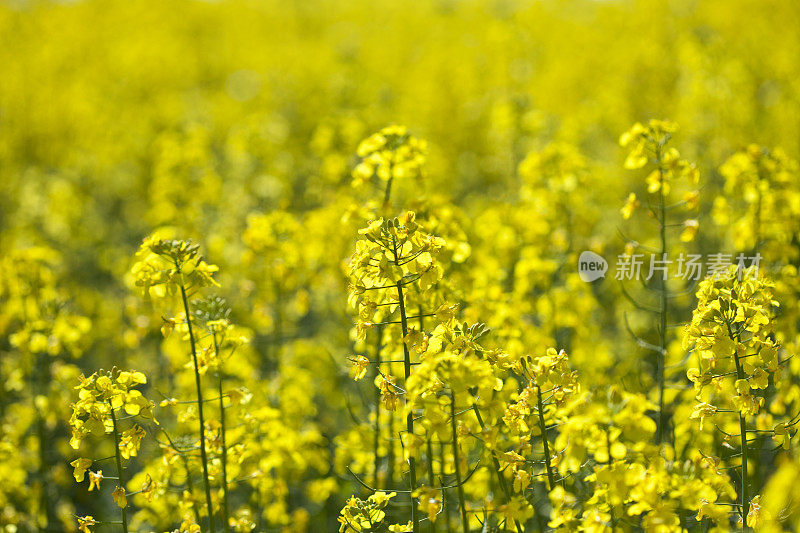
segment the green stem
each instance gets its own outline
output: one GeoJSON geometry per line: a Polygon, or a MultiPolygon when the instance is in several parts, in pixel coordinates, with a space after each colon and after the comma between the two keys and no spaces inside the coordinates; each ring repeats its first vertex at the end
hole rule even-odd
{"type": "MultiPolygon", "coordinates": [[[[384,200],[384,207],[388,208],[390,204],[390,198],[392,185],[393,177],[390,177],[388,181],[387,179],[387,184],[385,189],[384,200]]],[[[392,172],[391,169],[390,172],[392,172]]]]}
{"type": "MultiPolygon", "coordinates": [[[[506,481],[502,473],[499,461],[493,452],[489,451],[491,455],[494,469],[502,491],[503,492],[507,502],[510,501],[511,495],[506,481]]],[[[482,430],[485,430],[485,425],[478,408],[477,403],[473,403],[473,410],[476,416],[478,422],[482,430]]],[[[522,533],[522,529],[521,525],[517,519],[514,519],[515,526],[518,533],[522,533]]]]}
{"type": "MultiPolygon", "coordinates": [[[[658,408],[656,441],[657,445],[663,442],[665,428],[664,397],[664,376],[666,349],[667,303],[666,275],[662,273],[660,281],[659,345],[660,349],[657,359],[658,408]]],[[[664,260],[667,252],[665,195],[664,194],[665,177],[661,162],[661,146],[656,153],[660,184],[659,193],[659,218],[661,251],[661,260],[664,260]]]]}
{"type": "Polygon", "coordinates": [[[214,517],[211,494],[210,480],[209,480],[207,455],[205,443],[205,431],[203,405],[204,405],[201,382],[197,357],[197,352],[191,319],[188,299],[183,280],[181,280],[180,289],[188,330],[189,337],[193,362],[197,395],[198,412],[200,431],[200,447],[205,489],[207,509],[209,518],[209,532],[214,533],[214,517]]]}
{"type": "Polygon", "coordinates": [[[456,401],[455,392],[451,390],[451,400],[450,404],[451,410],[450,416],[452,436],[452,449],[454,465],[455,479],[461,512],[463,533],[469,533],[469,524],[466,506],[466,501],[464,493],[463,486],[461,479],[459,455],[458,450],[458,440],[456,416],[456,401]]]}
{"type": "MultiPolygon", "coordinates": [[[[48,434],[44,415],[36,401],[39,396],[46,396],[46,387],[50,380],[50,374],[49,355],[42,353],[31,354],[32,362],[31,374],[32,402],[33,411],[36,415],[36,431],[37,435],[39,460],[37,472],[37,478],[39,485],[38,494],[39,498],[35,521],[39,531],[47,530],[53,527],[56,521],[50,490],[51,486],[48,480],[48,474],[51,470],[47,445],[48,441],[48,434]],[[44,528],[40,524],[42,510],[44,509],[46,524],[44,528]]],[[[40,287],[41,281],[37,274],[31,285],[31,297],[35,304],[35,308],[41,310],[40,295],[40,287]]],[[[27,305],[23,305],[23,322],[28,324],[29,320],[27,305]]],[[[0,397],[0,416],[5,411],[5,403],[0,397]]]]}
{"type": "Polygon", "coordinates": [[[394,412],[390,410],[387,410],[388,426],[388,436],[389,436],[387,444],[388,445],[387,452],[387,473],[386,486],[391,486],[395,478],[395,464],[396,460],[395,453],[395,443],[394,438],[395,432],[394,425],[395,421],[394,412]]]}
{"type": "MultiPolygon", "coordinates": [[[[115,445],[115,455],[119,486],[125,491],[125,480],[120,451],[120,438],[114,409],[112,405],[110,412],[113,426],[113,430],[115,445]]],[[[128,533],[127,508],[124,507],[121,509],[123,533],[128,533]]],[[[108,405],[111,405],[110,400],[108,405]]]]}
{"type": "MultiPolygon", "coordinates": [[[[432,440],[430,434],[428,434],[426,440],[427,465],[429,482],[430,487],[435,487],[435,482],[433,465],[433,461],[432,440]]],[[[435,521],[430,520],[429,523],[429,530],[431,533],[435,533],[436,530],[435,521]]]]}
{"type": "Polygon", "coordinates": [[[276,297],[275,301],[274,320],[274,327],[272,345],[272,354],[273,360],[272,364],[277,365],[283,340],[283,318],[282,314],[283,300],[283,291],[281,285],[278,281],[274,281],[274,289],[276,297]]]}
{"type": "MultiPolygon", "coordinates": [[[[448,512],[447,505],[445,501],[446,497],[446,489],[442,489],[442,493],[446,532],[449,533],[453,533],[453,526],[452,526],[450,513],[448,512]]],[[[440,477],[444,478],[446,460],[445,453],[445,443],[440,442],[439,448],[440,466],[440,477]]],[[[450,502],[449,498],[447,501],[450,502]]]]}
{"type": "Polygon", "coordinates": [[[765,179],[762,175],[761,166],[759,163],[758,175],[758,179],[756,187],[757,191],[757,204],[755,216],[754,243],[753,249],[754,251],[753,255],[759,254],[760,242],[762,210],[762,197],[761,182],[765,179]]]}
{"type": "MultiPolygon", "coordinates": [[[[227,463],[226,423],[223,389],[223,381],[222,370],[218,367],[217,375],[218,379],[218,389],[220,416],[221,454],[221,461],[222,477],[221,481],[223,489],[223,517],[223,530],[227,533],[229,530],[229,511],[228,488],[227,463]]],[[[219,347],[216,332],[212,333],[215,353],[219,361],[219,347]]]]}
{"type": "Polygon", "coordinates": [[[185,454],[179,453],[179,454],[182,459],[186,473],[186,486],[192,501],[192,508],[194,512],[195,518],[198,525],[201,523],[201,518],[198,507],[194,502],[194,486],[191,475],[188,458],[185,454]]]}
{"type": "MultiPolygon", "coordinates": [[[[380,423],[381,405],[381,395],[380,390],[375,386],[375,397],[374,401],[375,411],[373,449],[374,447],[374,482],[373,486],[377,488],[380,487],[380,478],[379,480],[381,458],[379,453],[381,429],[380,423]]],[[[377,340],[375,353],[376,377],[379,373],[381,362],[382,341],[383,333],[383,326],[379,325],[376,330],[377,336],[377,340]]]]}
{"type": "MultiPolygon", "coordinates": [[[[426,443],[427,459],[427,463],[429,482],[431,487],[435,486],[433,463],[432,440],[430,435],[427,435],[426,443]]],[[[418,308],[419,331],[424,333],[424,314],[421,304],[418,308]]],[[[431,533],[435,533],[436,529],[435,521],[431,520],[429,523],[429,529],[431,533]]]]}
{"type": "Polygon", "coordinates": [[[546,428],[542,398],[541,388],[537,385],[537,405],[539,426],[542,438],[543,449],[545,458],[545,463],[549,486],[549,490],[553,490],[555,486],[555,478],[551,464],[548,437],[547,439],[546,428]]]}
{"type": "MultiPolygon", "coordinates": [[[[747,426],[745,417],[740,411],[739,415],[741,448],[741,488],[740,503],[742,510],[742,531],[748,531],[746,523],[749,507],[748,472],[748,464],[747,426]]],[[[736,349],[734,349],[733,353],[736,369],[737,379],[742,381],[746,377],[736,349]]],[[[734,335],[730,326],[730,322],[726,320],[729,336],[734,343],[739,342],[738,338],[734,335]]]]}
{"type": "MultiPolygon", "coordinates": [[[[402,342],[404,357],[404,368],[405,382],[407,383],[411,373],[411,366],[410,353],[405,340],[408,331],[403,289],[402,281],[397,281],[396,285],[398,296],[399,309],[401,320],[402,342]]],[[[418,533],[418,520],[416,506],[416,500],[413,494],[417,487],[415,456],[410,453],[409,458],[410,491],[411,507],[411,519],[414,533],[418,533]]],[[[413,414],[410,410],[406,418],[406,430],[410,437],[414,437],[414,419],[413,414]]],[[[395,264],[399,267],[400,263],[396,240],[393,238],[393,244],[395,264]]]]}
{"type": "Polygon", "coordinates": [[[746,437],[747,433],[746,428],[746,421],[744,416],[740,413],[740,436],[742,444],[741,467],[742,472],[741,487],[741,505],[743,512],[743,531],[747,530],[746,521],[749,511],[748,477],[747,460],[748,462],[748,449],[746,437]]]}

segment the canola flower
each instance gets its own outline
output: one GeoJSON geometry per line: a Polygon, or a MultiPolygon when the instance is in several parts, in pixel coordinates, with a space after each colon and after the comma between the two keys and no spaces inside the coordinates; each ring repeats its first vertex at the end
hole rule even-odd
{"type": "Polygon", "coordinates": [[[798,529],[796,430],[800,408],[798,184],[797,13],[793,2],[668,2],[457,2],[301,4],[170,1],[110,4],[85,2],[9,2],[0,7],[0,128],[0,475],[0,531],[378,531],[382,532],[575,531],[790,531],[798,529]],[[615,283],[615,257],[667,253],[667,261],[691,254],[760,257],[759,274],[721,270],[711,280],[656,279],[615,283]],[[582,251],[593,251],[610,263],[605,279],[585,283],[574,268],[582,251]]]}
{"type": "Polygon", "coordinates": [[[206,508],[210,531],[214,531],[214,509],[212,504],[211,487],[208,465],[206,426],[204,416],[204,403],[197,343],[190,310],[190,300],[187,291],[193,291],[206,286],[220,286],[211,276],[219,269],[214,265],[209,265],[199,255],[199,246],[188,241],[158,239],[149,236],[143,242],[136,257],[137,261],[131,269],[136,285],[141,288],[145,296],[164,297],[178,293],[183,309],[183,317],[166,319],[165,335],[175,324],[185,324],[190,347],[195,378],[199,430],[200,436],[199,443],[206,500],[206,508]]]}
{"type": "MultiPolygon", "coordinates": [[[[155,421],[153,414],[154,403],[146,399],[136,387],[148,383],[145,374],[135,371],[120,371],[115,368],[108,372],[99,371],[89,376],[81,375],[77,386],[78,400],[72,406],[73,412],[69,422],[72,429],[71,447],[76,450],[80,449],[82,441],[90,436],[101,437],[107,434],[113,434],[114,458],[116,465],[116,487],[112,494],[113,501],[121,510],[122,530],[128,532],[128,494],[126,490],[126,475],[122,460],[137,456],[146,433],[144,428],[135,423],[123,430],[121,421],[139,417],[155,421]]],[[[80,456],[69,464],[74,467],[75,482],[83,482],[88,471],[89,484],[88,491],[99,490],[103,479],[107,478],[101,469],[91,470],[96,460],[80,456]]],[[[89,527],[98,523],[90,516],[79,518],[79,530],[90,531],[89,527]]],[[[141,492],[153,491],[153,486],[150,482],[141,492]]]]}
{"type": "Polygon", "coordinates": [[[782,447],[788,448],[796,420],[776,423],[772,429],[750,429],[752,417],[757,417],[765,402],[764,396],[759,392],[769,387],[771,381],[776,384],[782,379],[781,367],[785,364],[780,355],[780,346],[776,344],[772,327],[773,308],[779,304],[772,299],[769,282],[756,276],[753,268],[743,270],[733,265],[726,273],[703,280],[698,290],[698,305],[686,330],[684,345],[694,345],[699,366],[688,369],[687,376],[693,382],[698,402],[689,418],[699,420],[701,427],[708,418],[723,435],[738,439],[740,458],[739,508],[745,524],[749,527],[759,524],[759,496],[753,493],[752,481],[748,474],[750,443],[769,436],[782,447]],[[728,413],[738,416],[738,434],[731,435],[716,424],[716,419],[728,413]]]}
{"type": "Polygon", "coordinates": [[[361,161],[352,171],[352,186],[357,187],[362,185],[374,177],[385,183],[384,203],[388,204],[390,199],[392,184],[395,179],[405,180],[414,178],[419,179],[425,176],[423,171],[427,149],[427,143],[409,134],[404,126],[391,125],[386,127],[362,141],[358,146],[357,154],[361,161]]]}
{"type": "MultiPolygon", "coordinates": [[[[564,350],[549,348],[540,357],[510,353],[494,343],[508,340],[508,325],[495,340],[486,324],[458,321],[459,313],[473,315],[479,309],[460,311],[455,280],[465,280],[455,261],[457,248],[425,230],[433,226],[459,237],[457,226],[444,226],[436,208],[426,208],[427,221],[408,210],[396,218],[372,220],[361,231],[348,265],[350,305],[358,315],[352,339],[359,348],[375,337],[375,347],[350,356],[350,378],[359,383],[373,376],[377,400],[368,416],[374,439],[370,458],[352,465],[373,465],[374,486],[353,474],[370,495],[364,501],[353,495],[338,514],[340,531],[416,531],[448,524],[466,533],[485,524],[508,530],[613,530],[626,520],[636,520],[644,530],[679,531],[690,524],[708,523],[725,531],[738,508],[742,528],[767,523],[758,495],[752,494],[747,469],[752,426],[760,443],[771,437],[781,450],[790,450],[796,419],[786,416],[766,431],[761,414],[766,399],[752,392],[781,386],[780,376],[788,362],[774,336],[770,285],[735,267],[700,284],[699,304],[687,329],[684,350],[693,348],[700,365],[687,371],[699,400],[687,419],[700,421],[699,428],[730,413],[739,413],[742,450],[738,468],[746,482],[736,484],[719,467],[733,458],[700,448],[677,460],[678,449],[658,440],[659,410],[641,393],[587,391],[564,350]],[[402,491],[412,506],[403,512],[391,502],[402,491]],[[742,356],[734,376],[723,369],[742,356]]],[[[165,346],[188,344],[191,359],[180,364],[193,373],[195,399],[185,403],[169,395],[160,402],[163,408],[191,407],[177,413],[179,426],[197,419],[200,438],[178,439],[164,428],[159,472],[146,470],[129,481],[142,490],[129,491],[121,461],[138,456],[146,430],[138,424],[118,433],[115,424],[117,409],[131,416],[152,417],[152,406],[133,386],[147,383],[140,372],[118,372],[81,378],[80,393],[72,420],[74,448],[89,435],[114,433],[119,462],[112,500],[122,511],[122,528],[128,530],[130,501],[136,496],[142,508],[134,520],[149,520],[155,510],[172,508],[183,518],[178,531],[213,531],[218,520],[225,531],[251,531],[264,521],[302,527],[307,515],[285,510],[285,501],[272,494],[286,490],[284,482],[264,475],[278,466],[258,458],[279,451],[280,415],[274,408],[256,408],[246,387],[226,391],[226,380],[241,381],[243,375],[231,367],[232,355],[249,344],[250,334],[231,324],[232,308],[219,296],[198,297],[198,290],[220,286],[215,277],[219,268],[203,260],[195,243],[151,236],[142,242],[129,278],[146,299],[167,310],[174,306],[183,311],[160,319],[165,346]],[[194,477],[200,476],[205,503],[195,495],[194,477]],[[268,440],[252,440],[238,428],[249,428],[268,440]],[[163,489],[174,482],[183,492],[178,498],[163,489]],[[242,486],[251,494],[242,506],[242,486]],[[217,396],[206,400],[206,387],[217,396]],[[215,375],[213,387],[202,382],[215,375]],[[262,512],[264,497],[273,499],[262,512]],[[206,410],[216,402],[215,416],[206,410]]],[[[542,178],[572,191],[584,163],[562,145],[528,157],[522,171],[529,177],[529,196],[542,178]]],[[[286,250],[303,223],[296,219],[260,216],[251,218],[248,260],[286,250]]],[[[88,491],[100,491],[109,477],[91,458],[81,457],[70,462],[76,482],[88,479],[88,491]]],[[[633,129],[633,151],[656,154],[671,132],[662,123],[652,123],[653,131],[667,131],[656,144],[648,144],[654,134],[633,129]]],[[[320,479],[308,486],[330,498],[337,483],[320,479]]],[[[101,523],[89,515],[78,518],[78,528],[86,530],[101,523]]],[[[729,444],[736,436],[725,426],[715,428],[729,444]]],[[[267,338],[276,350],[286,341],[283,334],[267,338]]],[[[684,174],[689,164],[669,163],[684,174]]],[[[296,254],[295,266],[305,261],[296,254]]]]}

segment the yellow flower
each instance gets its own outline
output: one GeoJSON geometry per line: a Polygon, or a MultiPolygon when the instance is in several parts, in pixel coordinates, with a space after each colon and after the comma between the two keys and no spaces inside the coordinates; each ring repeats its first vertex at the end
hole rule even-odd
{"type": "Polygon", "coordinates": [[[685,206],[687,210],[689,210],[697,208],[699,201],[699,191],[695,190],[684,193],[683,200],[685,202],[685,206]]]}
{"type": "Polygon", "coordinates": [[[95,526],[98,522],[91,516],[77,517],[78,523],[78,528],[81,533],[92,533],[89,526],[95,526]]]}
{"type": "Polygon", "coordinates": [[[711,404],[705,403],[700,403],[695,406],[693,411],[690,416],[690,419],[696,420],[700,419],[700,429],[702,430],[705,419],[714,416],[717,412],[717,408],[711,404]]]}
{"type": "Polygon", "coordinates": [[[381,401],[385,409],[392,411],[397,409],[399,399],[399,395],[395,383],[395,378],[392,376],[387,375],[387,376],[380,375],[376,377],[376,384],[381,394],[381,401]]]}
{"type": "Polygon", "coordinates": [[[144,384],[148,382],[144,373],[136,371],[123,371],[118,374],[117,378],[117,382],[124,385],[129,386],[134,386],[140,384],[144,384]]]}
{"type": "Polygon", "coordinates": [[[680,234],[680,240],[683,242],[690,242],[694,240],[698,232],[699,228],[699,222],[695,219],[688,219],[683,222],[684,227],[684,231],[680,234]]]}
{"type": "Polygon", "coordinates": [[[707,499],[701,499],[699,503],[698,512],[696,519],[698,522],[702,521],[704,517],[708,517],[712,522],[721,523],[729,519],[728,509],[724,506],[715,504],[707,499]]]}
{"type": "Polygon", "coordinates": [[[135,425],[129,429],[122,432],[119,444],[120,452],[121,456],[126,459],[136,456],[141,445],[141,441],[146,434],[144,429],[137,425],[135,425]]]}
{"type": "Polygon", "coordinates": [[[148,502],[152,502],[154,494],[156,487],[156,482],[151,478],[150,474],[146,474],[145,480],[142,485],[141,493],[148,502]]]}
{"type": "Polygon", "coordinates": [[[202,533],[201,527],[197,524],[190,518],[185,518],[181,524],[178,531],[181,533],[202,533]]]}
{"type": "Polygon", "coordinates": [[[420,178],[423,174],[423,168],[427,151],[427,143],[410,135],[404,126],[391,125],[363,140],[358,147],[357,151],[360,161],[352,173],[352,186],[358,186],[376,176],[383,181],[388,181],[394,178],[404,179],[409,178],[420,178]]]}
{"type": "Polygon", "coordinates": [[[735,382],[735,389],[739,394],[733,397],[732,400],[736,409],[740,411],[742,415],[751,415],[758,414],[760,408],[764,403],[764,398],[751,395],[751,386],[747,379],[742,379],[735,382]]]}
{"type": "Polygon", "coordinates": [[[516,471],[517,467],[521,464],[525,462],[525,458],[521,455],[513,451],[508,451],[503,454],[500,459],[499,464],[500,462],[501,471],[504,470],[510,466],[512,469],[512,471],[516,471]]]}
{"type": "Polygon", "coordinates": [[[90,467],[92,463],[91,459],[84,458],[80,458],[71,462],[70,465],[74,467],[74,477],[77,482],[82,482],[85,478],[85,474],[86,470],[90,467]]]}
{"type": "Polygon", "coordinates": [[[422,488],[417,491],[415,495],[418,499],[418,506],[419,510],[426,514],[431,523],[435,522],[438,514],[442,509],[442,501],[437,490],[432,488],[422,488]]]}
{"type": "Polygon", "coordinates": [[[760,494],[751,500],[746,522],[747,526],[754,529],[760,527],[762,524],[763,518],[761,510],[760,501],[760,494]]]}
{"type": "Polygon", "coordinates": [[[95,489],[99,490],[100,486],[100,482],[103,477],[102,474],[102,470],[96,471],[98,472],[89,471],[89,477],[90,483],[88,491],[92,491],[95,489]]]}
{"type": "Polygon", "coordinates": [[[382,510],[396,494],[395,492],[388,493],[380,491],[376,491],[365,501],[361,500],[355,497],[350,498],[340,512],[338,519],[340,526],[339,533],[344,533],[366,531],[371,531],[377,529],[385,517],[385,512],[382,510]]]}
{"type": "Polygon", "coordinates": [[[112,493],[112,500],[121,508],[126,508],[127,504],[126,490],[118,485],[112,493]]]}
{"type": "Polygon", "coordinates": [[[753,373],[749,380],[750,386],[759,389],[766,389],[769,384],[769,374],[762,368],[756,368],[753,373]]]}
{"type": "Polygon", "coordinates": [[[519,468],[516,472],[513,482],[513,490],[518,493],[522,492],[530,485],[531,477],[527,471],[519,468]]]}
{"type": "Polygon", "coordinates": [[[136,286],[141,287],[145,297],[154,297],[162,298],[179,290],[181,286],[185,288],[189,286],[195,287],[220,286],[213,278],[213,274],[218,271],[218,267],[203,260],[199,254],[199,246],[188,240],[159,239],[154,234],[144,239],[136,255],[136,261],[130,270],[136,286]]]}
{"type": "Polygon", "coordinates": [[[381,508],[388,504],[388,503],[397,493],[393,492],[388,493],[383,491],[378,491],[369,496],[369,501],[373,503],[377,506],[381,508]]]}
{"type": "Polygon", "coordinates": [[[622,215],[624,219],[629,219],[632,215],[636,208],[641,204],[637,198],[635,193],[630,193],[627,199],[625,204],[621,210],[622,215]]]}
{"type": "Polygon", "coordinates": [[[361,380],[366,374],[369,363],[369,359],[363,356],[355,356],[350,359],[351,363],[350,374],[351,378],[357,381],[361,380]]]}
{"type": "Polygon", "coordinates": [[[778,443],[782,448],[788,450],[790,447],[791,435],[789,432],[789,428],[786,423],[779,423],[774,426],[772,439],[778,443]]]}
{"type": "Polygon", "coordinates": [[[514,496],[505,504],[500,506],[498,510],[504,517],[508,524],[512,524],[516,521],[524,522],[533,515],[534,511],[532,507],[525,498],[518,496],[514,496]]]}

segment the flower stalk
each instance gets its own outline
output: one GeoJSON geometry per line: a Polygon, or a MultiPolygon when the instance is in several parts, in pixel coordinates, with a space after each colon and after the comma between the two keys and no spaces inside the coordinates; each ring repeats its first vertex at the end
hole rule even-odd
{"type": "MultiPolygon", "coordinates": [[[[664,437],[665,416],[664,409],[664,381],[666,346],[667,309],[668,301],[667,297],[666,276],[662,275],[659,281],[660,306],[659,311],[659,350],[657,354],[657,371],[658,403],[656,444],[661,444],[664,437]]],[[[667,251],[665,195],[665,176],[662,164],[662,145],[658,144],[656,150],[656,161],[659,177],[659,212],[658,216],[660,237],[660,258],[665,259],[667,251]]]]}
{"type": "MultiPolygon", "coordinates": [[[[182,278],[179,287],[185,314],[193,362],[193,366],[195,378],[200,432],[200,448],[207,508],[209,520],[209,532],[214,533],[214,515],[212,503],[210,481],[208,471],[208,460],[205,442],[205,423],[203,407],[204,403],[203,397],[201,380],[198,363],[196,343],[192,323],[190,316],[189,302],[184,282],[182,278]]],[[[176,261],[175,266],[180,273],[180,263],[176,261]]]]}
{"type": "Polygon", "coordinates": [[[548,480],[548,490],[553,490],[555,487],[555,478],[551,462],[548,438],[547,437],[547,430],[545,422],[544,409],[543,404],[541,387],[537,385],[536,387],[537,397],[537,407],[538,421],[541,434],[546,471],[548,480]]]}
{"type": "MultiPolygon", "coordinates": [[[[405,380],[407,381],[411,375],[411,366],[410,353],[405,338],[408,334],[407,319],[402,281],[398,280],[396,284],[401,324],[403,353],[404,355],[404,370],[405,380]]],[[[408,459],[409,467],[409,476],[411,507],[411,519],[414,533],[418,533],[418,522],[416,510],[416,499],[413,494],[417,487],[416,470],[416,463],[414,455],[410,454],[408,459]]],[[[406,430],[409,435],[413,437],[414,433],[414,417],[412,412],[408,412],[406,419],[406,430]]],[[[400,267],[400,257],[398,252],[396,239],[393,237],[393,249],[395,266],[400,267]]]]}
{"type": "MultiPolygon", "coordinates": [[[[125,488],[125,478],[122,464],[120,446],[120,437],[115,410],[109,400],[110,412],[110,416],[112,421],[115,449],[115,459],[118,476],[118,485],[124,492],[125,488]]],[[[128,533],[127,504],[121,507],[122,523],[123,532],[128,533]]]]}
{"type": "Polygon", "coordinates": [[[457,423],[456,416],[456,396],[455,391],[451,390],[450,416],[452,439],[452,449],[454,466],[455,482],[457,490],[462,521],[462,527],[463,533],[469,533],[469,523],[463,486],[460,469],[457,423]]]}
{"type": "MultiPolygon", "coordinates": [[[[219,403],[220,415],[221,461],[222,480],[221,480],[223,491],[223,506],[222,510],[223,530],[227,533],[229,530],[229,497],[227,468],[228,454],[226,436],[226,422],[223,387],[223,373],[220,365],[217,370],[219,403]]],[[[219,359],[219,345],[216,331],[212,335],[215,353],[219,359]]]]}

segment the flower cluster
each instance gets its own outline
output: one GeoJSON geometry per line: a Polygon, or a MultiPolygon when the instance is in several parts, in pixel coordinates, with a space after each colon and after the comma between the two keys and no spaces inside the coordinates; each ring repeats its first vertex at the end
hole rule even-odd
{"type": "Polygon", "coordinates": [[[354,187],[360,185],[377,176],[382,182],[388,182],[394,179],[402,179],[419,178],[423,176],[423,168],[427,151],[427,143],[409,134],[404,126],[391,125],[384,128],[361,142],[358,147],[357,153],[361,161],[354,169],[352,173],[354,187]]]}
{"type": "Polygon", "coordinates": [[[771,376],[775,382],[781,380],[778,349],[771,326],[773,308],[778,305],[772,298],[769,283],[762,278],[755,277],[752,272],[740,270],[733,265],[725,274],[703,280],[697,291],[698,303],[684,337],[684,347],[694,346],[698,366],[689,369],[687,375],[693,383],[700,403],[692,416],[702,421],[721,409],[732,409],[744,416],[757,415],[765,400],[756,392],[768,388],[771,376]]]}
{"type": "Polygon", "coordinates": [[[157,297],[162,298],[169,294],[174,294],[182,287],[197,287],[220,286],[213,278],[213,274],[219,269],[216,265],[208,264],[199,254],[199,245],[187,240],[160,239],[155,236],[145,238],[136,254],[136,261],[130,270],[136,286],[140,287],[146,297],[157,297]]]}
{"type": "MultiPolygon", "coordinates": [[[[98,437],[114,432],[113,415],[118,410],[122,410],[129,416],[139,416],[146,419],[154,420],[153,413],[154,403],[146,399],[136,387],[147,382],[143,373],[134,371],[119,371],[115,369],[109,372],[96,372],[87,377],[81,375],[79,385],[74,388],[78,391],[78,401],[72,405],[73,412],[69,422],[72,427],[71,446],[77,450],[82,440],[90,435],[98,437]]],[[[125,445],[121,448],[128,457],[137,455],[141,438],[141,427],[135,426],[122,434],[125,445]]]]}
{"type": "Polygon", "coordinates": [[[783,259],[793,260],[796,256],[791,242],[798,229],[798,218],[800,214],[800,193],[796,181],[798,163],[779,148],[771,150],[757,145],[750,145],[734,154],[720,166],[719,171],[724,179],[724,194],[715,198],[712,213],[718,225],[729,228],[736,248],[742,250],[758,250],[770,260],[783,259]]]}
{"type": "Polygon", "coordinates": [[[350,498],[342,509],[338,518],[340,533],[390,531],[403,531],[398,526],[391,526],[381,529],[386,515],[384,510],[396,493],[394,492],[389,493],[377,491],[364,500],[354,497],[350,498]]]}
{"type": "MultiPolygon", "coordinates": [[[[122,421],[138,417],[158,424],[153,415],[153,402],[147,400],[136,387],[148,383],[145,374],[137,371],[120,371],[115,368],[108,372],[96,372],[88,377],[81,375],[75,388],[78,392],[78,401],[72,405],[73,413],[70,419],[72,430],[71,446],[76,450],[80,448],[81,441],[90,435],[98,437],[113,434],[117,476],[117,485],[111,496],[115,504],[121,509],[123,529],[128,530],[128,493],[126,489],[126,475],[122,461],[138,456],[146,430],[135,422],[126,429],[122,429],[122,421]]],[[[74,469],[73,474],[76,482],[83,482],[87,473],[89,477],[89,491],[100,490],[100,482],[105,477],[102,469],[90,470],[94,463],[100,461],[81,456],[70,463],[74,469]]],[[[90,526],[98,523],[91,515],[78,518],[80,531],[88,532],[90,526]]],[[[151,494],[155,488],[150,478],[137,493],[151,494]]]]}
{"type": "Polygon", "coordinates": [[[356,244],[356,250],[349,262],[350,288],[349,303],[357,308],[359,319],[357,330],[359,338],[363,338],[368,330],[383,318],[406,304],[403,300],[403,289],[412,286],[423,293],[441,278],[443,269],[435,260],[437,252],[446,244],[442,239],[422,231],[415,219],[415,213],[409,211],[397,218],[387,220],[377,219],[358,232],[363,236],[356,244]]]}
{"type": "Polygon", "coordinates": [[[693,383],[697,402],[689,418],[699,421],[701,431],[705,422],[710,421],[732,448],[737,440],[740,459],[739,512],[748,527],[760,522],[759,496],[752,497],[753,481],[748,473],[748,459],[762,440],[769,436],[780,448],[788,449],[800,417],[770,423],[771,417],[762,415],[769,386],[780,388],[786,359],[781,359],[781,348],[775,340],[774,321],[774,310],[779,304],[772,299],[771,283],[752,272],[732,266],[726,273],[705,279],[697,290],[698,303],[684,337],[684,347],[694,347],[697,365],[687,371],[688,378],[693,383]]]}
{"type": "Polygon", "coordinates": [[[798,430],[800,402],[800,208],[799,123],[800,33],[795,2],[778,1],[756,10],[753,0],[635,1],[348,2],[338,10],[319,0],[301,2],[94,2],[0,2],[0,244],[0,531],[248,533],[347,530],[414,533],[601,531],[654,533],[797,530],[800,518],[798,430]],[[643,254],[651,266],[649,276],[587,276],[579,261],[585,251],[626,264],[633,274],[643,254]],[[723,263],[753,258],[764,278],[736,280],[723,263]],[[706,281],[696,310],[701,256],[717,281],[706,281]],[[649,120],[648,110],[666,110],[675,121],[649,120]]]}

